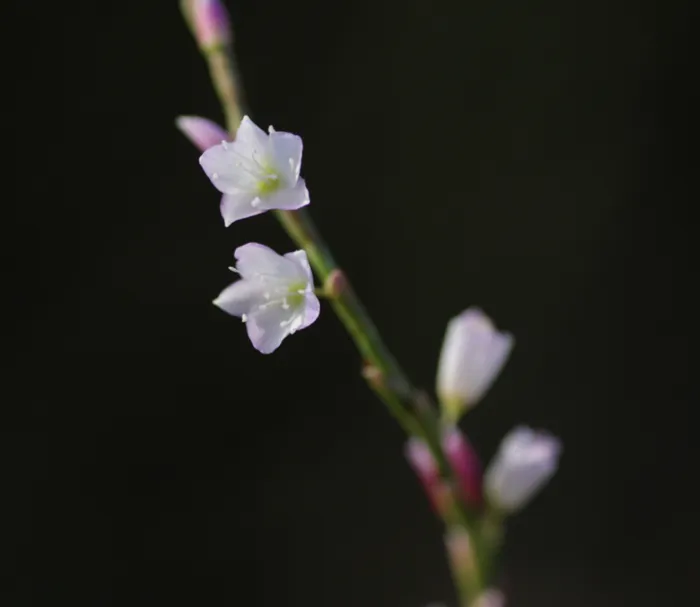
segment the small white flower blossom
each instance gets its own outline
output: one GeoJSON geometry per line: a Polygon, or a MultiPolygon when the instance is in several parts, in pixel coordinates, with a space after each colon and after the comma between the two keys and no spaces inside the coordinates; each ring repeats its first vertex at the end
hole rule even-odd
{"type": "Polygon", "coordinates": [[[479,308],[470,308],[449,322],[447,328],[438,365],[437,382],[437,392],[445,414],[450,421],[456,422],[467,407],[476,404],[490,387],[505,363],[513,346],[513,338],[510,334],[497,331],[489,318],[479,308]]]}
{"type": "Polygon", "coordinates": [[[299,177],[303,145],[300,137],[290,133],[275,131],[271,126],[268,134],[255,125],[246,115],[239,126],[234,142],[223,141],[205,151],[200,158],[200,164],[216,188],[224,194],[221,205],[221,211],[226,227],[238,220],[260,214],[273,209],[296,210],[310,203],[309,194],[303,179],[299,177]]]}
{"type": "Polygon", "coordinates": [[[547,433],[535,431],[527,427],[518,426],[503,439],[497,454],[485,473],[485,490],[490,502],[503,511],[512,512],[521,508],[543,487],[556,471],[562,443],[555,437],[547,433]]]}
{"type": "Polygon", "coordinates": [[[277,349],[285,337],[307,327],[317,319],[320,311],[320,302],[314,293],[313,276],[305,253],[302,249],[282,256],[262,244],[250,243],[236,249],[234,253],[237,262],[235,270],[242,278],[228,287],[212,302],[229,314],[241,317],[246,324],[248,335],[254,347],[262,353],[267,354],[277,349]]]}

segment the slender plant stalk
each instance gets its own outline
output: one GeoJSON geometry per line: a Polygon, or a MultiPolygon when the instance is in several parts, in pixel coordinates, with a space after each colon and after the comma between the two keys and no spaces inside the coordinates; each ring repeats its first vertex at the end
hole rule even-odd
{"type": "MultiPolygon", "coordinates": [[[[352,338],[362,357],[364,365],[363,374],[368,384],[408,435],[418,437],[425,441],[433,454],[444,480],[453,487],[457,486],[456,478],[442,447],[440,424],[435,408],[424,393],[417,391],[384,343],[379,332],[346,277],[339,268],[311,218],[304,208],[296,211],[275,211],[276,217],[296,245],[305,250],[311,265],[324,287],[324,291],[338,317],[352,338]]],[[[207,62],[213,84],[224,111],[228,132],[234,137],[243,115],[243,107],[232,45],[222,44],[200,49],[207,62]]],[[[481,571],[488,564],[477,558],[478,566],[472,567],[468,571],[458,570],[450,559],[450,566],[462,607],[467,607],[486,587],[481,571]]],[[[473,535],[481,536],[478,527],[461,505],[456,502],[443,519],[447,526],[459,526],[473,535]]],[[[185,20],[192,30],[192,18],[189,1],[183,0],[181,6],[185,20]]],[[[474,544],[475,551],[480,547],[481,541],[474,544]]]]}

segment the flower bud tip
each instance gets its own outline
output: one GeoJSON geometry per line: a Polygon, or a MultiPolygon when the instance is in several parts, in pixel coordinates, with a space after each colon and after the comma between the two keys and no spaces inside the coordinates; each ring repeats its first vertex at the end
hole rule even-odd
{"type": "Polygon", "coordinates": [[[341,296],[347,288],[348,284],[347,278],[341,269],[334,269],[329,275],[324,284],[324,290],[328,297],[337,298],[341,296]]]}
{"type": "Polygon", "coordinates": [[[479,401],[494,381],[507,359],[513,346],[513,339],[511,334],[497,331],[492,322],[480,309],[472,307],[450,321],[447,328],[438,366],[437,383],[437,392],[442,408],[443,416],[449,423],[456,423],[464,412],[479,401]]]}
{"type": "Polygon", "coordinates": [[[208,49],[217,46],[230,44],[232,36],[231,35],[230,20],[228,12],[225,6],[221,0],[193,0],[191,10],[194,30],[199,46],[204,49],[208,49]]]}
{"type": "Polygon", "coordinates": [[[199,150],[203,152],[212,147],[221,143],[222,140],[231,139],[225,130],[215,123],[207,119],[196,116],[179,116],[175,122],[176,126],[199,150]]]}

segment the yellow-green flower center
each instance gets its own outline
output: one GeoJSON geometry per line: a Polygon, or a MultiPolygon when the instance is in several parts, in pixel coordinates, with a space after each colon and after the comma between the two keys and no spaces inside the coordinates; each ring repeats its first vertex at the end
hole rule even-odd
{"type": "Polygon", "coordinates": [[[271,171],[272,170],[267,169],[264,178],[259,181],[258,187],[258,191],[259,195],[268,195],[274,192],[280,188],[282,184],[280,179],[278,175],[271,171]]]}
{"type": "Polygon", "coordinates": [[[289,306],[294,307],[299,307],[304,303],[306,284],[302,282],[290,284],[289,287],[289,293],[286,298],[289,306]]]}

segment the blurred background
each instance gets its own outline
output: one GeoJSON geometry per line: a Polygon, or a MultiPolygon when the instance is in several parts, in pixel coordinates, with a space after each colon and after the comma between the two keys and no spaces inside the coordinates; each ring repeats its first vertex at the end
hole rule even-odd
{"type": "MultiPolygon", "coordinates": [[[[416,383],[431,389],[446,321],[469,305],[478,305],[517,337],[516,349],[501,379],[462,425],[486,461],[505,432],[520,422],[550,429],[565,442],[560,474],[510,526],[503,577],[513,607],[692,605],[698,566],[697,438],[691,419],[689,336],[691,309],[689,122],[694,71],[689,62],[688,12],[682,2],[622,4],[588,1],[322,0],[228,2],[235,24],[240,68],[255,121],[304,136],[304,174],[312,194],[312,214],[398,357],[416,383]]],[[[3,7],[10,80],[2,94],[13,163],[3,170],[10,283],[5,394],[0,458],[2,485],[3,606],[271,605],[354,607],[422,607],[433,600],[455,606],[438,524],[402,455],[404,437],[359,377],[359,357],[331,311],[267,358],[253,350],[240,323],[209,303],[230,280],[233,248],[254,240],[285,252],[293,247],[271,216],[256,217],[224,230],[216,193],[197,164],[198,153],[173,127],[179,113],[222,118],[203,63],[174,2],[74,2],[8,2],[3,7]]]]}

